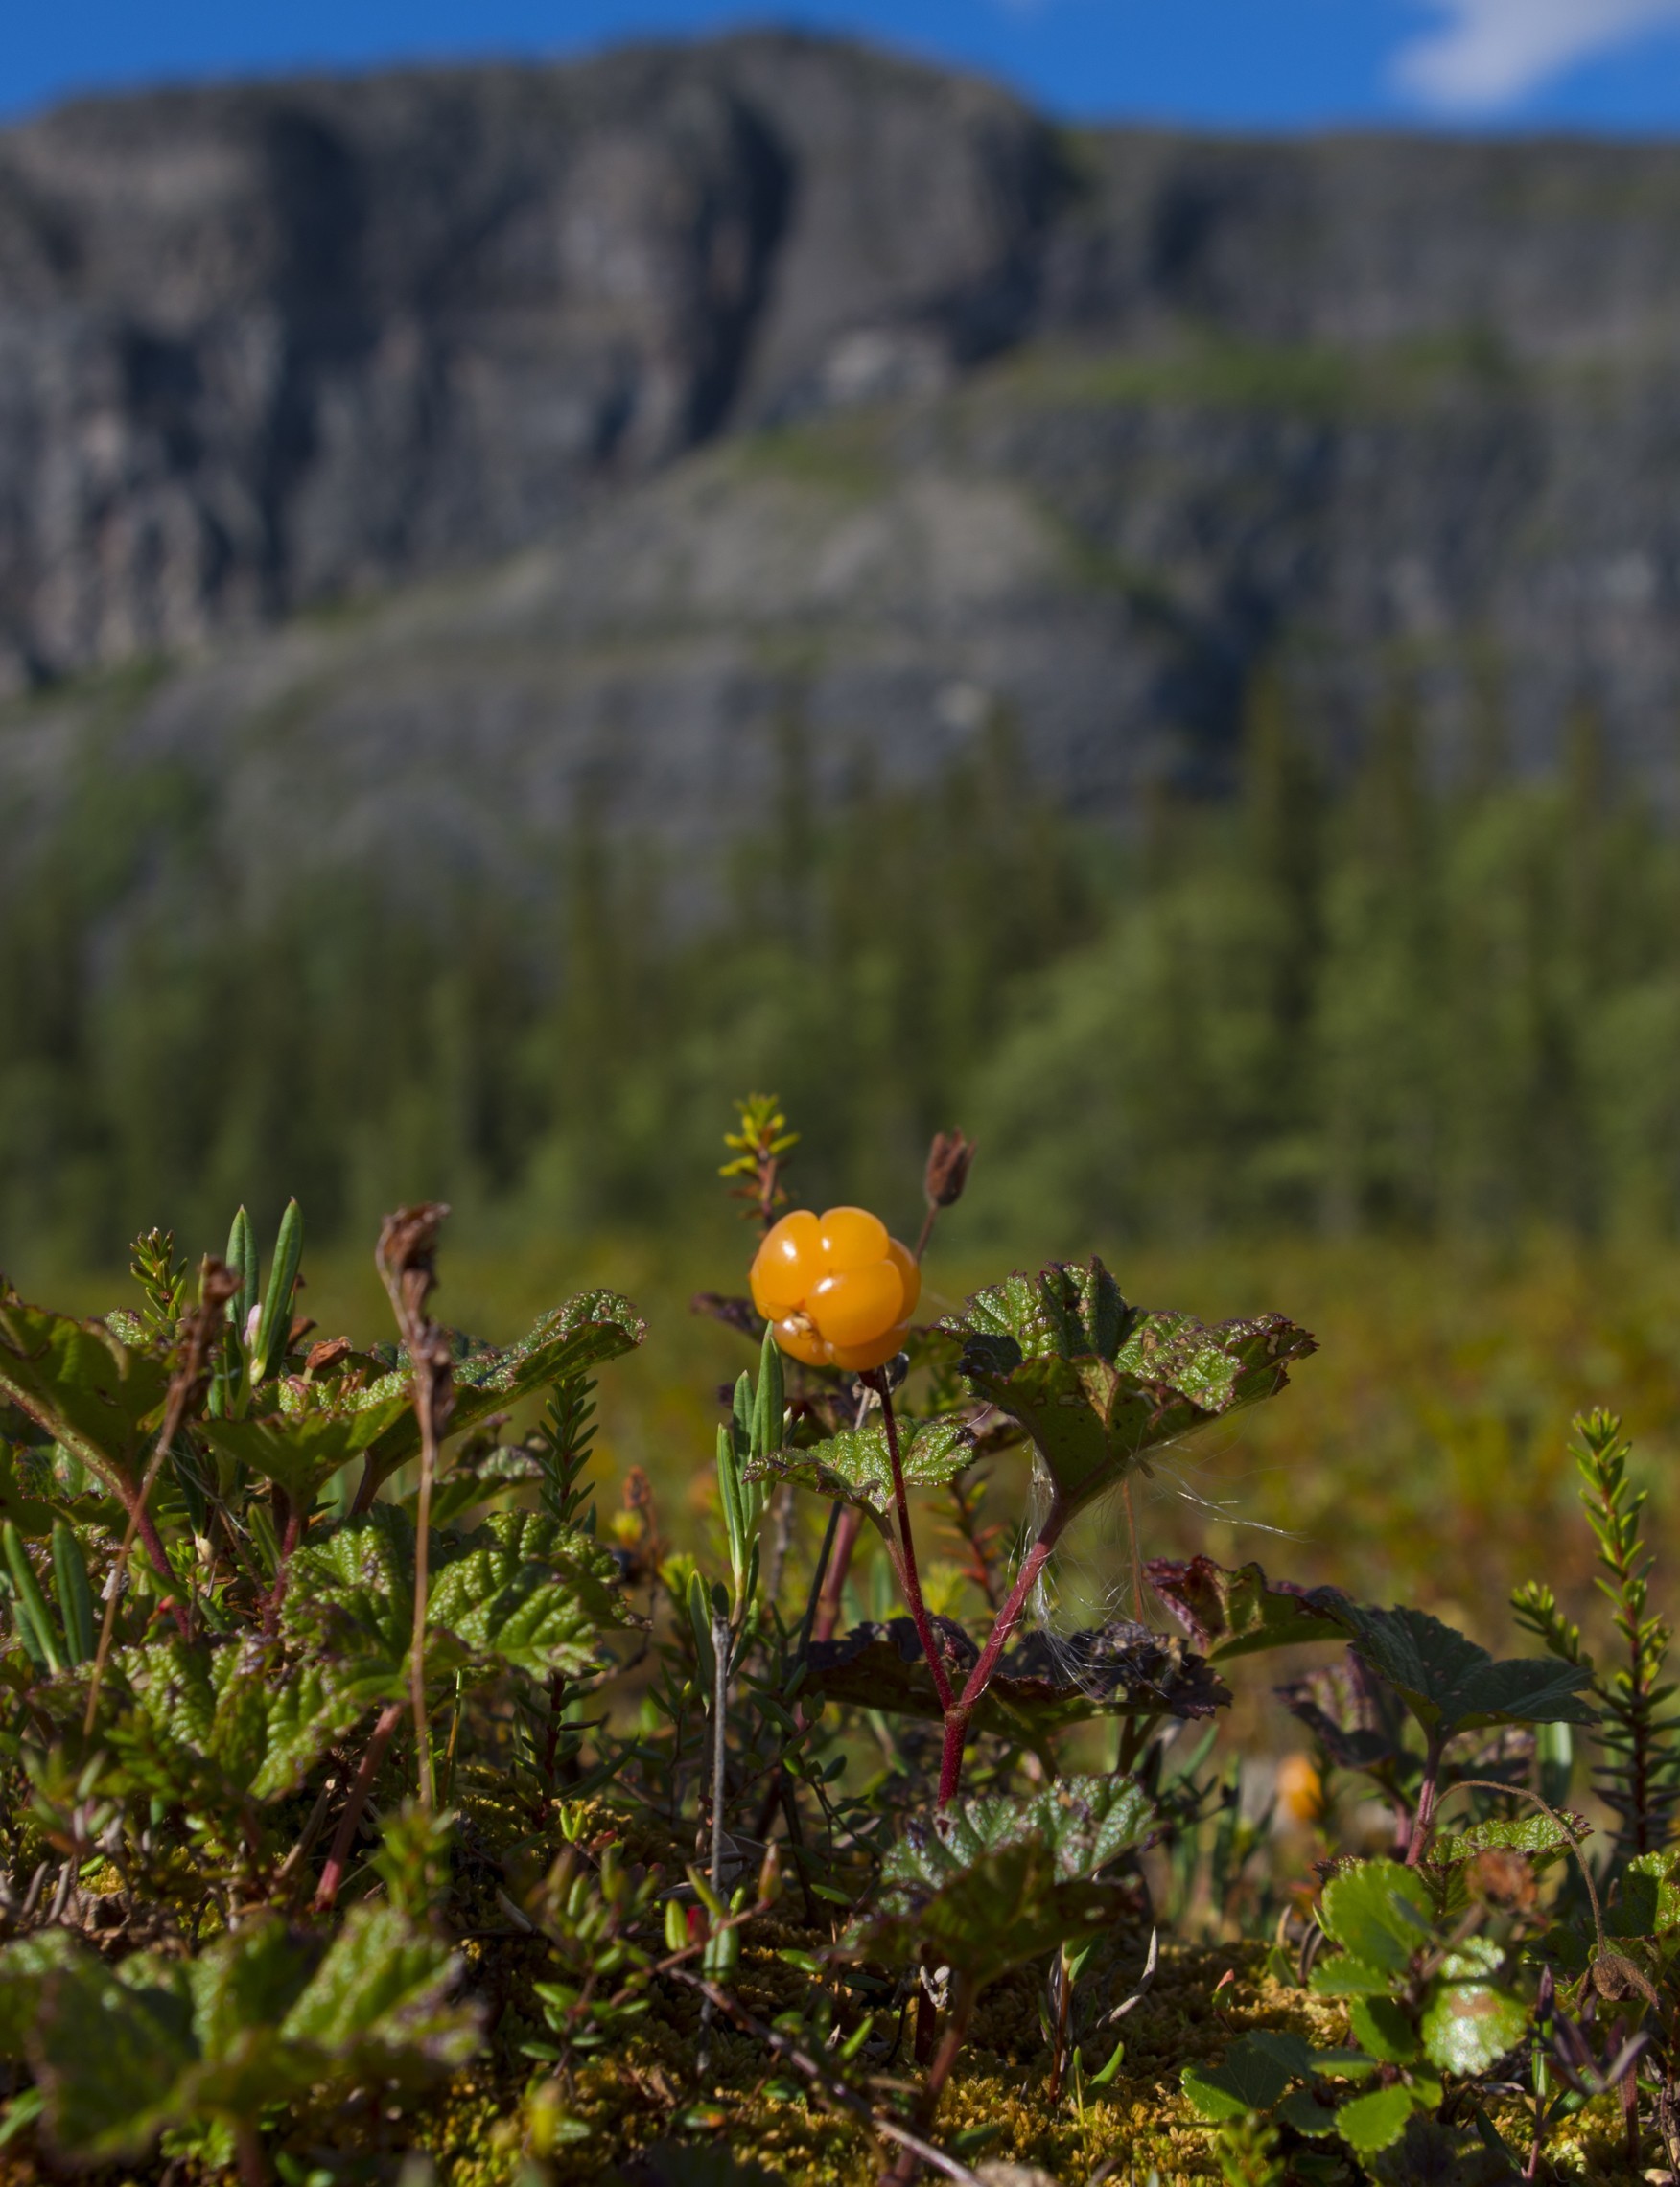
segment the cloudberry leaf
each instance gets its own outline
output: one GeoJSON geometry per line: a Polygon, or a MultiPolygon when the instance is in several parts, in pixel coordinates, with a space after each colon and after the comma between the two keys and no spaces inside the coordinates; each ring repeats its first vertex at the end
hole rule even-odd
{"type": "Polygon", "coordinates": [[[1318,1667],[1299,1680],[1275,1689],[1287,1708],[1323,1746],[1330,1759],[1343,1768],[1370,1771],[1390,1786],[1416,1765],[1406,1754],[1407,1712],[1392,1689],[1372,1675],[1350,1650],[1339,1662],[1318,1667]]]}
{"type": "MultiPolygon", "coordinates": [[[[455,1363],[452,1434],[571,1377],[632,1350],[645,1339],[646,1324],[629,1302],[611,1291],[594,1291],[580,1294],[543,1317],[521,1340],[504,1350],[475,1350],[455,1363]]],[[[419,1452],[419,1427],[410,1408],[369,1445],[373,1477],[379,1482],[419,1452]]],[[[383,1383],[364,1394],[366,1402],[379,1402],[383,1383]]],[[[400,1380],[408,1385],[407,1369],[399,1369],[400,1380]]]]}
{"type": "Polygon", "coordinates": [[[197,1796],[262,1804],[293,1792],[331,1746],[354,1729],[369,1699],[329,1661],[294,1662],[279,1676],[273,1648],[255,1639],[189,1642],[174,1635],[117,1652],[112,1662],[124,1701],[106,1735],[124,1788],[178,1802],[197,1796]]]}
{"type": "Polygon", "coordinates": [[[15,1455],[10,1444],[0,1439],[0,1523],[10,1521],[23,1536],[36,1538],[50,1534],[56,1515],[52,1506],[31,1493],[20,1477],[15,1455]]]}
{"type": "MultiPolygon", "coordinates": [[[[1205,1717],[1231,1699],[1223,1682],[1178,1640],[1163,1638],[1123,1619],[1103,1628],[1051,1638],[1036,1632],[1005,1654],[971,1720],[977,1730],[1030,1742],[1067,1724],[1104,1715],[1205,1717]]],[[[813,1644],[808,1653],[807,1689],[830,1700],[939,1721],[942,1713],[914,1624],[907,1617],[859,1627],[838,1641],[813,1644]]],[[[960,1687],[980,1653],[972,1639],[950,1619],[932,1620],[948,1674],[960,1687]]]]}
{"type": "Polygon", "coordinates": [[[46,1431],[116,1496],[137,1488],[168,1392],[169,1370],[160,1358],[126,1345],[101,1321],[80,1321],[28,1305],[8,1287],[0,1286],[0,1394],[46,1431]]]}
{"type": "Polygon", "coordinates": [[[1433,1840],[1428,1856],[1432,1865],[1450,1865],[1468,1861],[1482,1851],[1503,1850],[1537,1855],[1566,1850],[1573,1845],[1580,1845],[1592,1832],[1592,1826],[1579,1814],[1564,1809],[1554,1822],[1552,1816],[1534,1811],[1512,1819],[1497,1819],[1476,1824],[1458,1831],[1441,1833],[1433,1840]]]}
{"type": "Polygon", "coordinates": [[[324,1955],[272,1914],[246,1922],[188,1962],[139,1952],[113,1967],[80,1945],[30,1979],[37,2009],[29,2038],[30,2059],[45,2098],[44,2119],[51,2138],[69,2156],[89,2160],[139,2155],[166,2127],[215,2120],[235,2124],[252,2120],[272,2104],[310,2089],[402,2080],[465,2062],[479,2040],[475,2015],[449,2001],[459,1971],[447,1947],[388,1907],[356,1907],[324,1955]]]}
{"type": "Polygon", "coordinates": [[[15,2061],[24,2058],[28,2034],[35,2018],[42,1981],[51,1971],[75,1960],[79,1947],[71,1933],[59,1927],[29,1933],[0,1948],[0,2059],[15,2061]]]}
{"type": "MultiPolygon", "coordinates": [[[[534,1673],[581,1673],[594,1666],[598,1630],[634,1622],[621,1596],[613,1591],[617,1564],[594,1538],[537,1513],[502,1513],[466,1538],[432,1534],[428,1622],[428,1674],[437,1676],[466,1663],[503,1664],[534,1673]]],[[[379,1505],[343,1523],[321,1542],[307,1542],[294,1552],[281,1623],[294,1655],[307,1661],[330,1656],[343,1662],[365,1698],[391,1697],[407,1689],[405,1666],[413,1616],[413,1527],[406,1513],[393,1505],[379,1505]]]]}
{"type": "Polygon", "coordinates": [[[534,1674],[583,1674],[595,1665],[599,1630],[630,1622],[624,1601],[610,1589],[618,1570],[610,1554],[589,1537],[535,1513],[494,1515],[435,1577],[428,1603],[428,1628],[452,1635],[478,1660],[504,1662],[534,1674]]]}
{"type": "Polygon", "coordinates": [[[979,1985],[1113,1921],[1132,1902],[1127,1889],[1097,1872],[1149,1836],[1155,1816],[1150,1801],[1127,1779],[1064,1779],[1033,1799],[975,1798],[911,1823],[885,1861],[875,1904],[845,1941],[851,1955],[908,1963],[926,1953],[979,1985]]]}
{"type": "Polygon", "coordinates": [[[1547,1658],[1495,1660],[1486,1650],[1425,1612],[1412,1608],[1374,1609],[1342,1600],[1335,1612],[1351,1635],[1356,1653],[1369,1670],[1390,1683],[1427,1731],[1444,1737],[1468,1730],[1511,1723],[1595,1723],[1598,1715],[1581,1693],[1592,1682],[1592,1668],[1547,1658]]]}
{"type": "Polygon", "coordinates": [[[28,2046],[30,2065],[43,2098],[42,2122],[50,2142],[71,2158],[93,2160],[137,2156],[175,2114],[175,2093],[197,2060],[185,1963],[137,1953],[115,1970],[84,1948],[42,1980],[28,2046]]]}
{"type": "Polygon", "coordinates": [[[478,2047],[478,2020],[472,2012],[448,2001],[459,1975],[459,1964],[441,1941],[413,1927],[395,1907],[356,1907],[280,2028],[282,2040],[340,2077],[360,2080],[402,2077],[421,2065],[446,2067],[461,2064],[478,2047]]]}
{"type": "Polygon", "coordinates": [[[1322,1639],[1342,1640],[1345,1630],[1335,1607],[1343,1599],[1336,1590],[1323,1588],[1308,1591],[1286,1584],[1271,1584],[1258,1562],[1229,1570],[1203,1554],[1185,1562],[1152,1559],[1146,1569],[1152,1585],[1197,1644],[1213,1662],[1248,1653],[1322,1639]]]}
{"type": "Polygon", "coordinates": [[[198,1430],[210,1446],[283,1490],[296,1509],[308,1512],[324,1483],[411,1412],[412,1387],[406,1373],[384,1376],[371,1389],[344,1389],[337,1383],[307,1384],[296,1378],[272,1386],[279,1409],[267,1416],[239,1419],[206,1418],[198,1430]]]}
{"type": "Polygon", "coordinates": [[[963,1314],[941,1324],[963,1341],[961,1370],[977,1391],[1025,1428],[1042,1456],[1064,1510],[1075,1510],[1117,1482],[1157,1448],[1285,1386],[1288,1362],[1317,1349],[1312,1337],[1279,1315],[1206,1327],[1187,1315],[1147,1312],[1128,1305],[1100,1259],[1080,1266],[1054,1265],[1035,1276],[1017,1274],[970,1297],[963,1314]]]}
{"type": "MultiPolygon", "coordinates": [[[[884,1424],[877,1418],[856,1430],[847,1430],[808,1449],[786,1448],[748,1461],[744,1469],[748,1480],[787,1479],[830,1499],[859,1507],[880,1525],[896,1506],[889,1448],[884,1424]]],[[[900,1426],[900,1457],[907,1487],[928,1489],[944,1487],[973,1460],[973,1437],[966,1423],[954,1417],[941,1417],[912,1427],[907,1421],[900,1426]]]]}

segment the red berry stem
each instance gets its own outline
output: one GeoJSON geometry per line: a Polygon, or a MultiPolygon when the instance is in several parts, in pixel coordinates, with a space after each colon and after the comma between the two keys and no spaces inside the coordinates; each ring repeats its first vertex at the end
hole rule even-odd
{"type": "Polygon", "coordinates": [[[901,1547],[901,1581],[906,1602],[930,1668],[933,1683],[942,1711],[948,1712],[953,1705],[953,1696],[921,1592],[908,1502],[888,1372],[884,1368],[875,1370],[866,1378],[880,1399],[891,1464],[901,1547]]]}
{"type": "Polygon", "coordinates": [[[828,1573],[812,1636],[814,1642],[827,1642],[832,1639],[843,1609],[842,1596],[852,1555],[862,1527],[863,1514],[856,1506],[847,1506],[842,1511],[835,1534],[828,1573]]]}
{"type": "Polygon", "coordinates": [[[997,1616],[992,1634],[955,1704],[945,1702],[945,1734],[938,1805],[946,1806],[958,1792],[968,1722],[994,1672],[1000,1656],[1020,1619],[1025,1604],[1067,1520],[1059,1499],[1053,1501],[1038,1536],[1023,1563],[1010,1594],[997,1616]]]}

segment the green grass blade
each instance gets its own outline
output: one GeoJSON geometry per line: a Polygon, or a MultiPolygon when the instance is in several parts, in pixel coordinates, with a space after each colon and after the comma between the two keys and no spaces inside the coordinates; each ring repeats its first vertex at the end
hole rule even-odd
{"type": "Polygon", "coordinates": [[[61,1519],[55,1522],[52,1538],[55,1588],[72,1666],[91,1662],[95,1651],[92,1596],[85,1562],[71,1527],[61,1519]]]}
{"type": "Polygon", "coordinates": [[[295,1197],[289,1201],[280,1224],[268,1291],[262,1309],[252,1356],[252,1380],[254,1384],[269,1378],[283,1361],[292,1322],[292,1301],[303,1251],[303,1218],[295,1197]]]}
{"type": "Polygon", "coordinates": [[[33,1656],[38,1653],[48,1672],[59,1672],[65,1667],[56,1629],[14,1523],[7,1521],[0,1535],[15,1598],[20,1637],[33,1656]],[[26,1621],[33,1629],[37,1647],[30,1647],[30,1636],[25,1630],[26,1621]]]}

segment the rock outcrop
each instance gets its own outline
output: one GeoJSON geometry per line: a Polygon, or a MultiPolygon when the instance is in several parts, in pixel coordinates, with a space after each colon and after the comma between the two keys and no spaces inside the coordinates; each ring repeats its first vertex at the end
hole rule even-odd
{"type": "Polygon", "coordinates": [[[15,692],[0,751],[0,790],[50,803],[58,752],[121,721],[124,760],[168,755],[203,778],[232,830],[269,811],[308,812],[312,846],[362,846],[415,826],[452,855],[502,860],[589,808],[693,838],[737,825],[792,717],[835,770],[861,748],[889,767],[922,769],[1006,710],[1043,778],[1109,811],[1162,769],[1218,782],[1255,663],[1285,655],[1331,741],[1350,742],[1380,681],[1403,666],[1448,744],[1493,690],[1519,757],[1544,758],[1575,703],[1593,699],[1628,761],[1669,787],[1680,676],[1680,147],[1352,138],[1255,144],[1055,128],[996,89],[843,45],[758,35],[692,48],[628,50],[572,66],[404,73],[85,102],[0,133],[0,679],[15,692]],[[164,659],[119,705],[109,683],[31,694],[89,668],[164,659]]]}

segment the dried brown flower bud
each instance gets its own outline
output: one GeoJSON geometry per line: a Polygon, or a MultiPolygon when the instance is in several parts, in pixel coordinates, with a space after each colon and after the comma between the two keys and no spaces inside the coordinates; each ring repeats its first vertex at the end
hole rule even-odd
{"type": "Polygon", "coordinates": [[[936,1133],[931,1144],[924,1174],[924,1195],[929,1209],[950,1207],[962,1198],[976,1150],[974,1143],[959,1131],[936,1133]]]}
{"type": "Polygon", "coordinates": [[[1527,1910],[1536,1903],[1537,1892],[1531,1862],[1518,1851],[1503,1849],[1487,1849],[1477,1854],[1469,1864],[1466,1880],[1471,1896],[1483,1904],[1513,1911],[1527,1910]]]}

